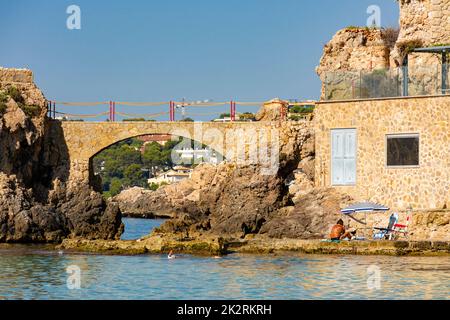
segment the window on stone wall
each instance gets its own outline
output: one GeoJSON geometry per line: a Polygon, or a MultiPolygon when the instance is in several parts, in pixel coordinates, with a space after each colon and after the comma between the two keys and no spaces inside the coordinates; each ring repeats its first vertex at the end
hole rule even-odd
{"type": "Polygon", "coordinates": [[[387,159],[387,167],[398,167],[419,166],[419,134],[403,134],[401,135],[387,135],[386,153],[387,159]]]}

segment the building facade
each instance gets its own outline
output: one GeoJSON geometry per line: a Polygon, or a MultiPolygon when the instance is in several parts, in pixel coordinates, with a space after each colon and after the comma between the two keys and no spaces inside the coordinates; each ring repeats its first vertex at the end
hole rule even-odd
{"type": "Polygon", "coordinates": [[[314,113],[316,144],[315,184],[319,187],[333,187],[348,194],[358,201],[375,201],[387,205],[396,210],[429,210],[450,208],[450,96],[438,96],[434,97],[420,97],[350,101],[323,102],[317,103],[314,113]]]}
{"type": "Polygon", "coordinates": [[[191,168],[180,166],[175,166],[173,169],[163,173],[154,178],[152,178],[148,179],[148,184],[153,184],[151,183],[159,184],[163,183],[170,184],[179,182],[185,179],[186,179],[190,178],[192,173],[193,169],[191,168]]]}

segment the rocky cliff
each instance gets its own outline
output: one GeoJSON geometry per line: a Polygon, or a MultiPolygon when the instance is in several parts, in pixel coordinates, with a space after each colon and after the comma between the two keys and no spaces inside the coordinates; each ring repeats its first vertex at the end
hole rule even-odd
{"type": "MultiPolygon", "coordinates": [[[[398,31],[390,28],[384,29],[349,27],[337,32],[324,48],[323,55],[316,70],[323,84],[322,89],[322,99],[349,99],[357,97],[365,97],[367,93],[359,92],[361,85],[365,87],[363,74],[367,75],[368,87],[373,86],[373,82],[389,79],[383,87],[376,88],[376,96],[396,96],[400,94],[400,83],[402,74],[398,67],[402,66],[406,54],[416,47],[425,47],[450,44],[450,0],[399,0],[400,12],[399,23],[400,27],[398,31]],[[390,69],[388,76],[379,72],[384,69],[390,69]],[[386,92],[394,87],[396,87],[393,92],[386,92]],[[384,79],[380,79],[383,74],[384,79]]],[[[411,53],[409,57],[410,95],[436,94],[440,84],[439,75],[440,56],[429,53],[411,53]]]]}
{"type": "Polygon", "coordinates": [[[321,58],[320,63],[316,70],[321,77],[325,75],[325,73],[340,70],[370,70],[380,68],[385,68],[389,67],[389,59],[391,50],[394,46],[397,38],[397,32],[394,30],[384,30],[367,28],[349,27],[337,32],[329,43],[325,45],[323,54],[321,58]]]}
{"type": "Polygon", "coordinates": [[[323,84],[322,89],[322,98],[331,99],[345,99],[352,98],[354,93],[353,91],[359,87],[361,72],[368,72],[373,70],[390,68],[390,58],[391,52],[394,48],[398,33],[395,29],[391,29],[382,30],[378,29],[350,27],[341,30],[336,33],[328,44],[326,44],[319,65],[316,70],[323,84]]]}
{"type": "Polygon", "coordinates": [[[68,167],[69,159],[64,147],[64,140],[55,127],[50,128],[45,99],[42,93],[33,82],[32,72],[28,70],[10,69],[0,68],[0,242],[57,242],[67,237],[79,236],[91,239],[113,239],[119,237],[123,228],[120,217],[120,211],[116,205],[107,205],[100,194],[95,192],[87,185],[75,190],[68,190],[66,186],[68,182],[68,167]]]}

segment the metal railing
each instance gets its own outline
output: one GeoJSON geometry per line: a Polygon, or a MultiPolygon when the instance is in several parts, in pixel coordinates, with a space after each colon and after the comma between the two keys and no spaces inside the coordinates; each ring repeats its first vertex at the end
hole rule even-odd
{"type": "Polygon", "coordinates": [[[235,101],[221,102],[190,102],[186,101],[180,102],[173,101],[163,102],[136,102],[112,101],[90,102],[68,102],[47,100],[48,117],[50,118],[67,121],[72,120],[95,120],[115,122],[116,121],[134,121],[138,120],[147,121],[167,121],[175,122],[177,119],[182,121],[191,117],[204,116],[220,116],[228,115],[228,121],[247,121],[246,117],[246,112],[238,112],[237,109],[238,104],[241,108],[259,106],[265,102],[239,102],[235,101]],[[65,109],[72,108],[72,112],[65,109]]]}
{"type": "MultiPolygon", "coordinates": [[[[379,69],[368,71],[343,71],[329,72],[325,74],[324,85],[324,100],[342,100],[361,99],[384,98],[407,96],[421,96],[446,94],[450,93],[449,89],[442,86],[450,83],[450,76],[447,72],[446,81],[442,81],[443,69],[441,65],[425,66],[410,66],[408,67],[402,67],[386,69],[379,69]],[[405,81],[404,75],[407,75],[407,81],[405,81]]],[[[443,66],[448,70],[448,65],[443,66]]]]}

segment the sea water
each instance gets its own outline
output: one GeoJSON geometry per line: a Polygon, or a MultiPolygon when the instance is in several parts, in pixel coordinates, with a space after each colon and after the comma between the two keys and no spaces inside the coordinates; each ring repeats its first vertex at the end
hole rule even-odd
{"type": "MultiPolygon", "coordinates": [[[[185,255],[178,255],[176,259],[167,259],[166,255],[119,256],[88,254],[71,254],[64,252],[42,250],[39,246],[15,245],[0,249],[0,299],[450,299],[450,257],[413,257],[285,254],[281,255],[253,255],[233,254],[220,258],[185,255]],[[79,271],[79,286],[70,286],[73,268],[79,271]]],[[[123,219],[127,229],[122,239],[136,239],[146,234],[154,227],[160,225],[163,221],[132,219],[123,219]]]]}

